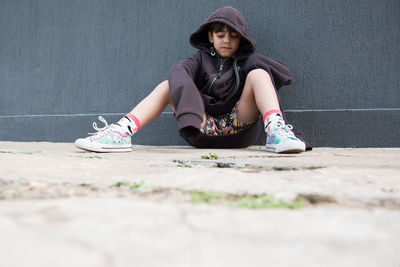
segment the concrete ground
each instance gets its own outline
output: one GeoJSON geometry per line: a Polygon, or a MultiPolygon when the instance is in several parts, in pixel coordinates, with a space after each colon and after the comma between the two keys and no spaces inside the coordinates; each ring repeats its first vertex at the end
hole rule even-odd
{"type": "Polygon", "coordinates": [[[395,266],[400,267],[400,148],[385,149],[317,148],[308,153],[280,155],[265,152],[262,146],[230,150],[206,149],[202,150],[185,147],[165,147],[135,146],[132,153],[98,154],[81,151],[66,143],[28,143],[0,142],[0,264],[5,267],[104,266],[328,266],[395,266]]]}

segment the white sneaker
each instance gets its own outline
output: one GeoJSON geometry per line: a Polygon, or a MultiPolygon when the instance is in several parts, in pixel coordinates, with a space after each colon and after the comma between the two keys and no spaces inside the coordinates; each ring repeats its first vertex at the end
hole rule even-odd
{"type": "Polygon", "coordinates": [[[266,147],[267,151],[278,153],[297,153],[304,152],[306,147],[305,143],[300,140],[296,137],[292,131],[293,128],[292,125],[287,125],[282,121],[278,121],[270,125],[270,130],[267,134],[266,143],[266,147]]]}
{"type": "Polygon", "coordinates": [[[85,150],[97,152],[128,152],[132,151],[131,136],[127,132],[123,131],[122,127],[118,124],[114,124],[108,125],[107,121],[103,117],[99,116],[99,120],[105,124],[105,127],[101,128],[98,128],[96,122],[93,123],[93,128],[98,132],[94,133],[89,133],[90,137],[77,139],[73,144],[78,148],[85,150]]]}

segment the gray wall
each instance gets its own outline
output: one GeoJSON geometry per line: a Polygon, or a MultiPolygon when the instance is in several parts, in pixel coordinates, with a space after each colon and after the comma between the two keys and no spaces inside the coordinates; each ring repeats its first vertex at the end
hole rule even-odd
{"type": "MultiPolygon", "coordinates": [[[[91,132],[91,122],[97,119],[97,114],[104,115],[111,123],[128,111],[161,81],[166,79],[170,66],[175,62],[195,52],[188,42],[189,35],[217,8],[224,5],[233,5],[246,16],[249,32],[258,42],[258,52],[284,62],[294,72],[295,82],[279,92],[288,119],[300,129],[312,145],[319,146],[357,147],[376,146],[400,146],[398,135],[400,128],[400,0],[332,0],[210,1],[158,0],[145,1],[129,0],[0,0],[0,140],[31,141],[55,141],[70,142],[91,132]]],[[[178,135],[175,121],[170,110],[166,109],[160,118],[137,134],[134,139],[136,144],[175,145],[186,144],[178,135]]],[[[262,135],[258,143],[263,144],[262,135]]]]}

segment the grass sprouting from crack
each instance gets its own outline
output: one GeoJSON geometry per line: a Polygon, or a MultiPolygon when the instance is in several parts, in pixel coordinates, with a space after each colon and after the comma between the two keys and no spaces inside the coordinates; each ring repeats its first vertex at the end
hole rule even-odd
{"type": "Polygon", "coordinates": [[[206,155],[202,155],[201,158],[204,159],[208,159],[213,160],[218,159],[218,156],[217,155],[213,153],[210,153],[206,155]]]}
{"type": "Polygon", "coordinates": [[[10,154],[14,154],[29,155],[33,155],[33,152],[25,152],[21,151],[23,152],[11,151],[0,151],[0,153],[10,154]]]}
{"type": "Polygon", "coordinates": [[[144,181],[140,181],[139,183],[135,182],[134,182],[129,185],[129,189],[133,191],[141,191],[145,190],[145,185],[144,181]]]}
{"type": "Polygon", "coordinates": [[[150,186],[146,185],[144,181],[136,182],[132,182],[125,180],[120,180],[122,181],[117,181],[117,182],[111,185],[111,187],[123,188],[127,188],[132,191],[141,192],[145,192],[152,191],[152,189],[150,186]]]}
{"type": "MultiPolygon", "coordinates": [[[[148,198],[159,198],[179,201],[184,200],[194,204],[201,203],[211,205],[221,205],[234,208],[261,209],[272,208],[297,209],[309,204],[314,205],[328,203],[336,203],[334,199],[329,198],[326,196],[300,195],[295,199],[291,201],[284,201],[277,199],[270,195],[266,194],[243,194],[221,193],[206,191],[185,190],[173,188],[158,188],[145,183],[145,181],[138,182],[125,180],[120,180],[109,186],[113,189],[125,193],[134,193],[137,197],[148,198]]],[[[43,198],[49,197],[53,198],[54,196],[63,197],[71,195],[90,195],[95,188],[90,181],[82,181],[78,183],[50,184],[44,182],[36,181],[17,183],[16,181],[3,184],[3,188],[0,192],[0,199],[9,199],[34,198],[38,197],[43,198]]],[[[107,193],[105,188],[93,191],[107,193]]]]}
{"type": "Polygon", "coordinates": [[[83,182],[79,182],[78,185],[84,187],[89,187],[93,184],[92,183],[91,181],[81,181],[83,182]]]}
{"type": "MultiPolygon", "coordinates": [[[[251,195],[247,194],[241,195],[199,191],[182,191],[183,193],[188,194],[191,203],[218,204],[234,207],[254,209],[275,208],[297,209],[302,207],[309,203],[305,198],[299,197],[292,201],[287,202],[277,199],[270,195],[266,194],[251,195]]],[[[148,192],[156,194],[168,191],[172,189],[158,190],[153,190],[152,186],[146,185],[144,181],[136,182],[131,182],[124,179],[113,184],[112,187],[125,188],[135,192],[148,192]]]]}
{"type": "Polygon", "coordinates": [[[100,159],[103,157],[96,155],[90,155],[92,156],[88,156],[85,158],[94,159],[100,159]]]}
{"type": "Polygon", "coordinates": [[[285,202],[277,199],[272,196],[265,194],[259,195],[246,195],[231,204],[236,207],[241,207],[253,209],[270,208],[279,208],[296,209],[302,207],[308,203],[304,198],[298,198],[294,200],[289,202],[285,202]]]}
{"type": "Polygon", "coordinates": [[[111,185],[111,187],[119,187],[128,186],[129,182],[130,181],[125,180],[121,180],[119,181],[118,181],[111,185]]]}
{"type": "Polygon", "coordinates": [[[176,162],[178,167],[191,168],[195,166],[196,166],[193,162],[189,161],[181,160],[174,160],[174,162],[176,162]]]}
{"type": "Polygon", "coordinates": [[[214,203],[226,200],[226,195],[224,194],[218,194],[209,192],[193,191],[191,193],[191,202],[194,203],[214,203]]]}
{"type": "Polygon", "coordinates": [[[295,209],[300,208],[308,204],[307,200],[303,198],[296,198],[295,200],[287,202],[277,199],[272,196],[267,194],[251,195],[246,194],[244,195],[230,195],[219,193],[206,192],[196,191],[191,191],[191,203],[199,203],[216,204],[220,203],[235,207],[254,209],[274,208],[278,208],[295,209]]]}

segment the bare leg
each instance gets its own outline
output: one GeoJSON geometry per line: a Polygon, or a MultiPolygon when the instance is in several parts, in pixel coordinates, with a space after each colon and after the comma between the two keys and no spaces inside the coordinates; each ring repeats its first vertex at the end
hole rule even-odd
{"type": "MultiPolygon", "coordinates": [[[[238,104],[238,120],[243,122],[256,121],[260,113],[263,115],[270,110],[280,110],[278,98],[274,86],[268,73],[261,69],[255,69],[248,74],[243,91],[243,92],[238,104]]],[[[282,118],[278,119],[275,115],[275,123],[272,122],[266,130],[266,147],[267,151],[278,153],[297,153],[305,151],[306,145],[293,134],[291,125],[286,125],[282,118]]]]}
{"type": "Polygon", "coordinates": [[[170,95],[170,90],[168,81],[166,80],[161,83],[146,97],[134,107],[130,113],[136,116],[140,122],[141,126],[143,126],[149,123],[158,117],[165,108],[169,104],[174,111],[174,109],[170,95]]]}
{"type": "MultiPolygon", "coordinates": [[[[128,152],[132,151],[132,148],[130,135],[136,132],[138,128],[129,128],[129,125],[132,121],[124,116],[118,123],[109,125],[103,129],[99,129],[97,133],[86,138],[79,138],[74,143],[76,147],[85,150],[97,152],[128,152]]],[[[149,123],[159,116],[169,103],[174,111],[174,109],[170,95],[170,90],[168,81],[164,81],[157,86],[152,92],[137,105],[133,109],[130,113],[134,115],[133,120],[136,125],[136,119],[140,121],[140,126],[143,126],[149,123]]]]}
{"type": "Polygon", "coordinates": [[[277,95],[269,74],[263,69],[255,69],[250,72],[247,76],[243,92],[238,104],[238,117],[239,121],[243,122],[247,122],[257,120],[260,113],[263,115],[270,110],[280,110],[280,108],[277,95]]]}

